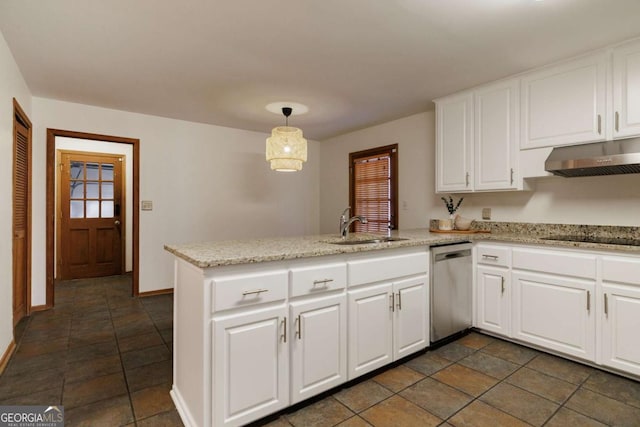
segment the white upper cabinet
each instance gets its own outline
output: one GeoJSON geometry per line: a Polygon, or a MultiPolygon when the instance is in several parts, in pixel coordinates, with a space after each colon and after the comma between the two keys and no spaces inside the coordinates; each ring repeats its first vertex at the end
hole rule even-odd
{"type": "Polygon", "coordinates": [[[518,177],[518,156],[519,146],[518,142],[519,134],[518,126],[519,102],[519,95],[518,80],[514,79],[475,90],[474,116],[475,114],[474,129],[475,167],[474,190],[522,189],[521,181],[518,177]]]}
{"type": "Polygon", "coordinates": [[[567,145],[605,140],[606,108],[606,79],[607,57],[606,53],[599,53],[549,67],[521,76],[521,149],[550,146],[567,145]]]}
{"type": "Polygon", "coordinates": [[[613,51],[613,137],[617,138],[640,135],[640,39],[617,47],[613,51]]]}
{"type": "Polygon", "coordinates": [[[473,98],[471,92],[440,99],[436,103],[436,192],[467,192],[473,190],[473,144],[472,140],[473,134],[472,128],[473,124],[473,98]]]}

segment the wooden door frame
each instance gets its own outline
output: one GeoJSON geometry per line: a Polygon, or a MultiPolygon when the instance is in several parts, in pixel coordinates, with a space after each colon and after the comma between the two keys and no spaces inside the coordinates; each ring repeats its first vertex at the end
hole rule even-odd
{"type": "Polygon", "coordinates": [[[139,188],[140,140],[137,139],[71,131],[47,128],[46,178],[46,216],[47,220],[46,227],[46,305],[48,309],[54,306],[54,292],[55,235],[55,202],[56,198],[55,187],[55,164],[56,158],[55,137],[62,137],[128,144],[132,145],[133,151],[132,164],[133,168],[132,185],[133,198],[132,209],[132,259],[133,263],[132,280],[132,296],[139,296],[139,188]]]}
{"type": "MultiPolygon", "coordinates": [[[[28,130],[28,169],[27,198],[27,218],[25,244],[26,246],[26,289],[25,312],[28,317],[31,312],[31,268],[32,262],[31,258],[32,250],[32,177],[32,123],[16,99],[17,98],[13,98],[13,108],[14,114],[13,118],[14,128],[17,116],[25,124],[28,130]]],[[[12,176],[12,204],[15,199],[15,183],[12,176]]],[[[15,141],[13,141],[14,146],[13,151],[14,163],[13,167],[15,168],[15,141]]],[[[12,265],[12,291],[13,289],[13,267],[12,265]]],[[[15,218],[12,221],[12,228],[13,230],[15,218]]],[[[14,255],[12,250],[12,261],[14,255]]],[[[13,134],[15,135],[15,129],[13,134]]]]}

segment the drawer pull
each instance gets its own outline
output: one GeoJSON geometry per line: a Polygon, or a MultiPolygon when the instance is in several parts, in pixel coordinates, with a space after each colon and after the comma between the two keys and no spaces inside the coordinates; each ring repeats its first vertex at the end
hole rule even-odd
{"type": "Polygon", "coordinates": [[[501,294],[504,294],[505,290],[505,280],[504,276],[501,276],[501,294]]]}
{"type": "Polygon", "coordinates": [[[498,260],[500,256],[494,255],[483,254],[482,256],[484,260],[485,259],[498,260]]]}
{"type": "Polygon", "coordinates": [[[607,317],[608,315],[608,297],[606,293],[604,295],[604,313],[607,317]]]}
{"type": "Polygon", "coordinates": [[[326,287],[328,283],[332,282],[335,280],[333,279],[324,279],[320,280],[314,280],[313,283],[314,286],[323,284],[325,288],[326,287]]]}
{"type": "Polygon", "coordinates": [[[591,291],[587,290],[587,311],[590,311],[590,292],[591,291]]]}
{"type": "Polygon", "coordinates": [[[244,296],[256,294],[259,295],[260,293],[267,292],[270,290],[268,289],[263,288],[259,289],[252,290],[246,291],[245,291],[241,294],[244,296]]]}

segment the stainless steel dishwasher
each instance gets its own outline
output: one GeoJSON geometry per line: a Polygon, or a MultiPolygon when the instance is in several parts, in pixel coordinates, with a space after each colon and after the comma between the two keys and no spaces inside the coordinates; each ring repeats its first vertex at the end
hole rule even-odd
{"type": "Polygon", "coordinates": [[[472,243],[467,243],[431,247],[431,277],[430,297],[431,344],[472,327],[472,243]]]}

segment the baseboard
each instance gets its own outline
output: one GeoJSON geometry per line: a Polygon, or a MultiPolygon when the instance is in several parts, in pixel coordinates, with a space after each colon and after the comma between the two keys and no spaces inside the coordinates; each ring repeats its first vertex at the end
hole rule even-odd
{"type": "Polygon", "coordinates": [[[180,393],[173,384],[170,394],[176,408],[185,427],[197,426],[186,405],[180,393]]]}
{"type": "Polygon", "coordinates": [[[30,312],[44,311],[49,309],[52,307],[44,303],[44,305],[32,306],[30,310],[30,312]]]}
{"type": "Polygon", "coordinates": [[[12,355],[16,348],[16,344],[14,340],[15,339],[12,339],[2,357],[0,360],[0,373],[1,375],[4,371],[12,355]]]}
{"type": "Polygon", "coordinates": [[[154,296],[156,295],[171,294],[174,292],[174,288],[168,288],[166,289],[155,290],[153,291],[141,292],[137,295],[140,297],[154,296]]]}

